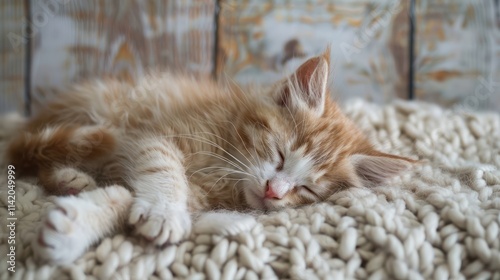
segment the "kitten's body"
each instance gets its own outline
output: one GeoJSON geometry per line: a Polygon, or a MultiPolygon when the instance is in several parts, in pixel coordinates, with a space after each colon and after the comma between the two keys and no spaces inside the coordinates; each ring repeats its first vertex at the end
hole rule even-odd
{"type": "MultiPolygon", "coordinates": [[[[197,80],[168,74],[146,78],[136,86],[130,86],[114,81],[99,82],[79,87],[50,104],[26,125],[26,132],[13,141],[8,152],[10,162],[27,174],[37,175],[47,191],[53,193],[74,193],[93,188],[97,179],[97,185],[121,184],[133,190],[134,198],[117,185],[85,196],[103,196],[108,203],[91,208],[114,213],[114,221],[99,224],[99,233],[92,236],[79,251],[109,232],[128,215],[128,222],[134,226],[138,234],[159,244],[180,241],[191,231],[191,213],[218,208],[231,209],[275,209],[321,201],[340,189],[378,183],[408,167],[410,160],[377,152],[365,138],[329,98],[326,86],[328,75],[328,55],[311,59],[302,65],[293,76],[266,90],[244,90],[236,86],[222,88],[209,80],[197,80]]],[[[78,224],[81,217],[70,213],[77,211],[60,199],[61,213],[48,217],[35,246],[39,252],[52,251],[62,228],[78,224]]],[[[48,260],[58,262],[64,257],[49,254],[48,260]]]]}
{"type": "MultiPolygon", "coordinates": [[[[115,183],[130,185],[129,181],[123,179],[135,171],[131,164],[139,159],[144,150],[148,151],[148,145],[154,145],[149,148],[161,153],[165,143],[152,144],[147,142],[165,141],[174,144],[167,150],[186,168],[185,172],[190,181],[199,183],[203,190],[196,189],[191,195],[200,199],[190,201],[193,209],[202,210],[220,204],[225,208],[241,208],[243,203],[240,192],[231,199],[226,199],[227,188],[222,194],[217,186],[225,185],[226,179],[234,180],[234,176],[227,178],[220,176],[228,174],[228,170],[216,170],[216,166],[238,170],[242,163],[223,152],[233,149],[230,143],[236,135],[234,116],[240,115],[242,111],[238,107],[244,97],[241,92],[220,88],[209,80],[196,80],[188,77],[165,73],[160,75],[146,77],[136,86],[121,83],[115,80],[87,84],[77,88],[49,105],[28,126],[30,131],[38,131],[63,125],[62,131],[68,131],[67,126],[71,128],[83,126],[96,134],[80,145],[84,148],[69,152],[70,157],[63,156],[64,160],[71,161],[62,163],[63,166],[69,165],[82,170],[98,179],[98,184],[115,183]],[[92,155],[96,160],[85,161],[89,149],[96,149],[101,145],[107,145],[98,155],[92,155]],[[233,163],[223,162],[222,158],[226,158],[233,163]],[[221,178],[221,183],[214,183],[221,178]],[[78,162],[76,167],[73,158],[78,162]]],[[[49,179],[44,185],[50,192],[57,193],[60,189],[53,189],[49,179]]],[[[146,173],[153,172],[155,168],[161,168],[161,165],[142,170],[146,173]]],[[[52,158],[49,164],[54,165],[52,158]]]]}

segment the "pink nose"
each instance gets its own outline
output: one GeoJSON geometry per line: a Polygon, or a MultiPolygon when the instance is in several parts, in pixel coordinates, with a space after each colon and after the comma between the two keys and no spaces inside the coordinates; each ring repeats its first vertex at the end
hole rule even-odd
{"type": "Polygon", "coordinates": [[[278,196],[270,185],[270,183],[271,182],[267,181],[266,186],[265,198],[272,199],[280,199],[280,197],[278,196]]]}

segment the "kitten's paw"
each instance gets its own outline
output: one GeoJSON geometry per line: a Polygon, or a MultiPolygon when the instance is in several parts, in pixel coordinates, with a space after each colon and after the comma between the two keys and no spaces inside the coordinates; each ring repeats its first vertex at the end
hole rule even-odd
{"type": "Polygon", "coordinates": [[[70,263],[77,259],[85,251],[87,242],[86,241],[87,238],[81,226],[77,221],[80,216],[86,214],[76,205],[72,205],[69,201],[61,200],[57,200],[55,209],[49,211],[40,228],[37,235],[32,242],[32,247],[36,258],[43,262],[63,264],[64,263],[70,263]]]}
{"type": "Polygon", "coordinates": [[[130,209],[133,201],[133,197],[130,191],[123,187],[118,185],[113,185],[102,188],[97,188],[96,190],[79,193],[77,197],[84,199],[88,201],[92,201],[96,204],[111,209],[115,211],[122,211],[126,209],[130,209]]]}
{"type": "Polygon", "coordinates": [[[87,248],[102,237],[110,233],[125,222],[126,215],[133,201],[132,195],[126,188],[115,185],[104,188],[100,188],[87,192],[83,192],[76,196],[55,197],[55,202],[56,208],[49,211],[42,222],[36,236],[32,241],[32,247],[36,258],[43,262],[59,264],[67,264],[73,262],[85,252],[87,248]]]}
{"type": "Polygon", "coordinates": [[[135,225],[137,233],[147,239],[153,241],[157,245],[162,245],[166,243],[176,243],[188,237],[191,231],[192,224],[190,215],[188,211],[182,207],[177,207],[173,206],[167,207],[163,206],[153,205],[141,199],[136,199],[132,207],[129,219],[130,224],[135,225]]]}
{"type": "Polygon", "coordinates": [[[88,191],[92,190],[96,188],[96,183],[93,178],[85,173],[80,171],[73,168],[62,168],[56,170],[54,174],[56,184],[63,194],[75,195],[83,191],[88,191]]]}
{"type": "Polygon", "coordinates": [[[235,235],[241,232],[249,231],[257,224],[255,217],[249,214],[241,213],[237,212],[223,211],[219,211],[217,212],[210,212],[202,214],[199,218],[194,224],[194,232],[200,234],[234,235],[235,235]]]}

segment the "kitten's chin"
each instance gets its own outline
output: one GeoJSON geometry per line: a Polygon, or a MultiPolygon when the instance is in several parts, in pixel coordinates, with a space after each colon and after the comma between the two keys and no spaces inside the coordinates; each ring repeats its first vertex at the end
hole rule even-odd
{"type": "Polygon", "coordinates": [[[245,190],[244,193],[246,202],[250,208],[260,210],[265,210],[267,209],[266,204],[265,204],[263,199],[253,192],[248,190],[245,190]]]}
{"type": "Polygon", "coordinates": [[[270,199],[266,199],[258,195],[251,191],[245,191],[245,196],[246,202],[250,208],[258,210],[277,210],[285,208],[285,207],[274,202],[270,199]]]}
{"type": "Polygon", "coordinates": [[[272,199],[265,199],[264,201],[265,209],[271,211],[278,210],[286,208],[286,205],[282,203],[279,203],[282,201],[276,201],[272,199]]]}

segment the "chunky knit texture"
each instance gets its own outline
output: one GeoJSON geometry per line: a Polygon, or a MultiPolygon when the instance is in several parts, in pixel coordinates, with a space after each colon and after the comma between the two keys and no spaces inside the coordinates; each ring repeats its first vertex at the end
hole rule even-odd
{"type": "MultiPolygon", "coordinates": [[[[389,184],[372,189],[353,189],[337,193],[327,203],[257,215],[257,223],[249,223],[251,229],[232,235],[192,234],[188,241],[163,248],[154,248],[132,236],[117,234],[100,242],[72,265],[63,267],[37,265],[32,258],[29,242],[45,210],[53,204],[31,182],[16,180],[17,225],[16,230],[16,273],[8,274],[6,261],[0,262],[0,279],[148,279],[168,279],[172,278],[193,279],[349,279],[356,278],[389,279],[500,279],[500,115],[454,112],[427,104],[404,102],[379,107],[359,100],[348,103],[345,110],[360,126],[381,150],[407,156],[417,156],[423,161],[410,172],[392,180],[389,184]]],[[[5,260],[7,249],[5,224],[7,220],[6,167],[2,165],[1,180],[0,218],[2,222],[1,259],[5,260]]]]}

